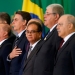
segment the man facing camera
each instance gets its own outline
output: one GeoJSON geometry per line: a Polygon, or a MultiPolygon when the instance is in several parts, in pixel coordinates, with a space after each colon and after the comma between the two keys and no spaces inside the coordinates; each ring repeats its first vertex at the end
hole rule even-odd
{"type": "Polygon", "coordinates": [[[30,46],[28,50],[27,57],[26,55],[26,60],[23,65],[23,74],[21,75],[33,75],[34,62],[38,51],[40,46],[42,33],[42,27],[40,23],[36,21],[31,21],[30,23],[29,21],[26,31],[26,36],[30,44],[30,46]],[[30,47],[31,47],[31,48],[30,49],[30,47]]]}

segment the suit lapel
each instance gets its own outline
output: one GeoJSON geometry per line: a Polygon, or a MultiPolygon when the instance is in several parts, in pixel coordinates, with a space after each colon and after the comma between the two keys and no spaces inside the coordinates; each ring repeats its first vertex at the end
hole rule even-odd
{"type": "Polygon", "coordinates": [[[70,42],[75,36],[75,34],[73,34],[67,41],[58,52],[57,54],[56,61],[61,54],[63,50],[64,51],[67,46],[68,46],[70,42]]]}
{"type": "Polygon", "coordinates": [[[26,37],[24,37],[25,35],[25,31],[24,31],[19,39],[18,43],[16,44],[19,45],[19,44],[22,40],[22,39],[26,37]]]}
{"type": "Polygon", "coordinates": [[[40,40],[34,48],[33,50],[24,64],[24,68],[31,59],[34,55],[35,54],[37,53],[39,48],[39,43],[42,41],[40,40]]]}
{"type": "Polygon", "coordinates": [[[3,46],[4,45],[8,42],[7,41],[6,39],[0,46],[1,49],[3,46]]]}
{"type": "Polygon", "coordinates": [[[48,40],[52,35],[55,31],[56,30],[56,26],[48,35],[48,36],[44,38],[44,41],[48,40]]]}

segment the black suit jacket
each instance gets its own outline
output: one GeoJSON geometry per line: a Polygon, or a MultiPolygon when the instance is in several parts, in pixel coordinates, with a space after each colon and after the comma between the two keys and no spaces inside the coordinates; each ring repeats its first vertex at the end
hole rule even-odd
{"type": "Polygon", "coordinates": [[[8,37],[9,42],[13,44],[16,37],[13,33],[12,31],[11,34],[9,38],[8,37]]]}
{"type": "MultiPolygon", "coordinates": [[[[53,72],[53,68],[54,68],[54,57],[55,57],[55,53],[56,53],[56,42],[60,42],[61,39],[59,38],[57,34],[57,31],[55,27],[52,32],[50,32],[50,34],[47,37],[46,39],[44,39],[44,41],[42,42],[40,49],[39,49],[36,59],[35,59],[35,63],[34,63],[34,71],[33,71],[33,75],[52,75],[53,72]]],[[[59,43],[58,44],[57,46],[59,45],[59,43]]],[[[57,47],[58,48],[58,47],[57,47]]]]}
{"type": "Polygon", "coordinates": [[[0,47],[0,75],[9,75],[9,69],[10,65],[8,61],[7,62],[7,57],[10,52],[11,52],[12,48],[12,44],[7,40],[5,40],[0,47]]]}
{"type": "Polygon", "coordinates": [[[75,34],[73,34],[62,47],[58,52],[57,55],[54,68],[53,75],[75,75],[75,34]]]}
{"type": "Polygon", "coordinates": [[[26,46],[28,42],[26,36],[25,37],[25,33],[24,31],[19,39],[18,44],[17,42],[17,47],[20,48],[21,48],[22,52],[22,54],[17,57],[13,58],[11,62],[10,69],[10,75],[18,75],[19,73],[20,68],[21,66],[21,62],[26,50],[26,46]]]}
{"type": "Polygon", "coordinates": [[[40,44],[42,40],[40,40],[34,48],[33,50],[27,59],[24,63],[23,70],[23,74],[21,75],[33,75],[34,62],[38,51],[39,49],[40,44]]]}

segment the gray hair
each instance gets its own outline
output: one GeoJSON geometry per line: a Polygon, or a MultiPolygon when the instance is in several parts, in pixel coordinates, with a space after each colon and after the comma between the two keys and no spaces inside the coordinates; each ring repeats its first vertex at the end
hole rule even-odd
{"type": "Polygon", "coordinates": [[[66,13],[67,19],[68,22],[73,24],[73,25],[75,29],[75,17],[73,15],[67,14],[66,13]]]}
{"type": "Polygon", "coordinates": [[[52,8],[53,13],[59,14],[59,18],[60,17],[64,14],[64,9],[62,5],[58,4],[52,4],[48,5],[46,9],[52,8]]]}

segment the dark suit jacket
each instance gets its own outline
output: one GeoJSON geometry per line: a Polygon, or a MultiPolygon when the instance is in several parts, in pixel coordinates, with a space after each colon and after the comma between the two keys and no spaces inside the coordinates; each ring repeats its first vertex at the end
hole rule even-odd
{"type": "Polygon", "coordinates": [[[54,68],[53,75],[75,75],[75,34],[73,35],[72,35],[62,47],[58,52],[57,55],[54,68]]]}
{"type": "Polygon", "coordinates": [[[34,48],[33,50],[26,61],[24,63],[23,70],[23,74],[21,75],[33,75],[34,62],[37,54],[37,52],[39,48],[39,46],[42,40],[40,40],[34,48]]]}
{"type": "Polygon", "coordinates": [[[16,37],[11,31],[11,34],[9,38],[8,37],[9,42],[13,44],[16,37]]]}
{"type": "Polygon", "coordinates": [[[12,44],[7,40],[5,40],[0,47],[0,75],[9,75],[9,66],[10,66],[9,62],[6,61],[8,60],[6,60],[9,53],[11,52],[12,48],[12,44]]]}
{"type": "MultiPolygon", "coordinates": [[[[48,38],[44,39],[43,43],[42,41],[43,45],[42,43],[41,47],[38,52],[37,56],[35,60],[34,67],[33,75],[52,75],[53,71],[54,64],[54,60],[56,49],[56,42],[60,42],[61,39],[58,37],[56,27],[55,30],[54,28],[52,32],[50,32],[50,34],[46,37],[48,38]]],[[[58,45],[59,45],[59,44],[58,43],[58,45]]]]}
{"type": "Polygon", "coordinates": [[[10,75],[18,75],[21,65],[21,63],[24,53],[25,55],[26,48],[25,47],[28,42],[26,36],[25,37],[25,33],[24,31],[19,39],[18,44],[17,42],[17,47],[20,48],[21,48],[22,52],[22,54],[17,57],[13,58],[11,62],[10,69],[10,75]]]}

